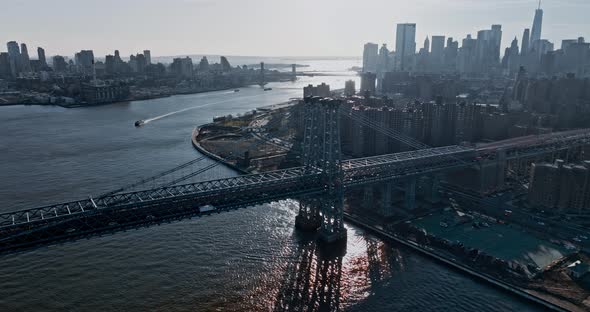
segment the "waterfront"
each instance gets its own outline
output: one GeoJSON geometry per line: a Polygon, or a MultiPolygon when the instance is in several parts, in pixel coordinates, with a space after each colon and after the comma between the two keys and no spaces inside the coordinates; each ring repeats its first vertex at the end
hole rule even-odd
{"type": "MultiPolygon", "coordinates": [[[[316,262],[316,253],[293,229],[296,211],[294,202],[282,202],[206,218],[187,221],[40,249],[33,252],[0,257],[1,267],[0,307],[3,311],[54,310],[90,311],[99,310],[163,310],[170,311],[205,310],[269,310],[282,298],[293,295],[293,287],[289,287],[293,276],[307,276],[311,286],[317,281],[316,264],[306,268],[302,263],[316,262]]],[[[224,91],[69,110],[57,107],[14,106],[0,108],[0,129],[4,134],[0,148],[0,198],[4,211],[63,201],[100,193],[175,166],[199,156],[190,143],[191,130],[197,125],[209,122],[215,116],[244,112],[261,106],[283,102],[291,97],[301,96],[303,85],[325,81],[334,88],[342,88],[344,80],[356,77],[335,76],[331,77],[306,77],[295,83],[270,84],[274,91],[264,92],[258,87],[244,88],[238,93],[224,91]],[[132,124],[138,119],[152,119],[145,127],[136,130],[132,124]],[[156,119],[170,113],[179,113],[156,119]]],[[[538,308],[397,246],[386,244],[354,228],[350,228],[346,257],[330,265],[342,268],[335,278],[338,287],[318,287],[339,292],[339,306],[352,310],[413,311],[534,311],[538,308]]],[[[212,178],[234,175],[228,168],[218,167],[204,176],[212,178]]],[[[335,68],[349,68],[340,61],[329,63],[335,68]]]]}

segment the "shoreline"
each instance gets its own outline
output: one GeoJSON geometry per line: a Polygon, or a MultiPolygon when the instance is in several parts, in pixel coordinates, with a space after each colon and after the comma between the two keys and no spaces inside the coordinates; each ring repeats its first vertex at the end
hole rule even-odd
{"type": "MultiPolygon", "coordinates": [[[[464,274],[485,282],[494,287],[509,293],[514,296],[553,311],[570,311],[570,310],[534,294],[530,293],[525,289],[518,286],[494,277],[484,272],[479,272],[475,269],[458,262],[454,259],[446,255],[438,253],[435,249],[429,249],[414,242],[364,222],[349,213],[345,212],[344,217],[345,221],[366,231],[384,240],[397,243],[418,253],[460,272],[464,274]]],[[[206,149],[198,143],[197,138],[202,128],[211,124],[206,124],[195,128],[192,133],[191,140],[193,147],[206,156],[214,160],[219,162],[241,174],[252,174],[252,172],[247,171],[236,166],[228,162],[223,158],[206,149]]]]}
{"type": "MultiPolygon", "coordinates": [[[[128,98],[128,99],[110,102],[98,103],[93,104],[81,103],[66,104],[64,103],[46,103],[48,102],[40,103],[0,103],[0,107],[7,106],[54,106],[66,108],[78,108],[91,107],[115,104],[127,103],[137,101],[151,100],[155,99],[164,98],[180,95],[184,95],[199,94],[211,92],[226,91],[255,86],[258,84],[250,84],[242,86],[225,87],[196,91],[181,91],[168,94],[161,94],[149,96],[138,96],[134,98],[128,98]]],[[[287,82],[280,80],[278,81],[271,81],[267,83],[283,82],[287,82]]]]}

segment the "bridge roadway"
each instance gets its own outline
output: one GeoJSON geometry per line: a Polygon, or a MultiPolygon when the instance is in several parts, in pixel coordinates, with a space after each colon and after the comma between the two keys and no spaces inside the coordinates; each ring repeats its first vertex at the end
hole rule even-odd
{"type": "MultiPolygon", "coordinates": [[[[115,194],[95,199],[91,198],[49,206],[0,214],[0,253],[55,242],[108,233],[181,219],[212,214],[292,198],[322,194],[327,191],[323,173],[300,167],[289,169],[202,182],[127,193],[115,194]],[[203,208],[209,204],[216,209],[203,208]]],[[[342,161],[345,189],[379,182],[403,179],[470,166],[493,154],[491,147],[473,148],[461,146],[449,146],[342,161]]],[[[501,146],[511,158],[553,152],[574,146],[590,144],[590,131],[560,135],[538,136],[527,141],[501,146]]]]}

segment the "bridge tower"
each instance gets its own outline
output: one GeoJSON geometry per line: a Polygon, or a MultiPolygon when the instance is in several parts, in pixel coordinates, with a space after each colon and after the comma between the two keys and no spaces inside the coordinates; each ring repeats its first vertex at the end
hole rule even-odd
{"type": "Polygon", "coordinates": [[[296,222],[298,229],[315,229],[320,228],[320,239],[327,243],[333,243],[346,239],[346,231],[343,220],[343,206],[344,202],[343,189],[343,175],[341,157],[340,132],[340,122],[339,111],[342,101],[333,99],[316,97],[305,99],[304,105],[305,117],[305,123],[303,149],[303,156],[304,166],[308,170],[322,173],[323,184],[325,188],[325,194],[318,198],[312,199],[305,199],[300,202],[300,210],[296,222]]]}

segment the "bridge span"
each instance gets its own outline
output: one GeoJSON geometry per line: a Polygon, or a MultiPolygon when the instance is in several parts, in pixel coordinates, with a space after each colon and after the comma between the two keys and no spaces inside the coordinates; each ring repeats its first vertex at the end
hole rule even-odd
{"type": "Polygon", "coordinates": [[[291,198],[301,199],[300,216],[315,228],[321,228],[328,242],[347,237],[342,222],[343,193],[348,189],[379,183],[410,180],[420,176],[431,175],[476,165],[485,162],[543,155],[590,145],[590,130],[579,130],[472,147],[464,146],[450,146],[340,161],[338,112],[339,102],[335,100],[308,103],[307,134],[304,140],[304,166],[282,170],[188,184],[164,187],[134,192],[120,193],[94,198],[88,198],[70,202],[0,214],[0,252],[9,252],[51,243],[116,232],[123,230],[223,212],[291,198]],[[304,204],[311,198],[321,198],[312,204],[304,204]],[[320,123],[321,127],[313,127],[312,123],[320,123]],[[319,128],[322,135],[318,135],[319,128]]]}

